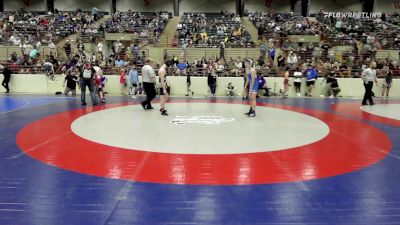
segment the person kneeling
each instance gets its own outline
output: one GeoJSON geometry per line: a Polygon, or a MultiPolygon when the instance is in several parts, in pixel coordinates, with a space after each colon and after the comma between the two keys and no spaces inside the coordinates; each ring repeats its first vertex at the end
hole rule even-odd
{"type": "Polygon", "coordinates": [[[236,90],[236,89],[232,84],[232,82],[229,82],[227,88],[226,87],[226,92],[229,97],[233,97],[237,95],[236,90]]]}

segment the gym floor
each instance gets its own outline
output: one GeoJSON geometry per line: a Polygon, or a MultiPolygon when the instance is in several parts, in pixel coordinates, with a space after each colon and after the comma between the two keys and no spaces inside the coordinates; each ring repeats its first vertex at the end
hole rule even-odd
{"type": "Polygon", "coordinates": [[[361,99],[281,98],[259,98],[255,118],[249,118],[243,114],[249,110],[245,102],[238,98],[173,98],[167,105],[169,116],[161,116],[156,99],[153,110],[143,110],[139,102],[128,97],[109,97],[106,105],[81,107],[79,98],[32,95],[1,95],[0,101],[0,225],[168,225],[196,224],[247,225],[298,224],[311,225],[370,225],[400,224],[400,101],[395,99],[376,99],[376,106],[361,106],[361,99]]]}

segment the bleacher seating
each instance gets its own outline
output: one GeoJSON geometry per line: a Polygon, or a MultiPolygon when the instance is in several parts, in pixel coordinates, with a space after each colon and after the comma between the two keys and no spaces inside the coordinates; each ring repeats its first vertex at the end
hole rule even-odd
{"type": "Polygon", "coordinates": [[[224,43],[225,47],[253,47],[256,45],[251,41],[251,37],[248,31],[242,26],[240,17],[230,13],[184,13],[182,17],[181,22],[178,26],[176,37],[174,41],[176,46],[182,46],[184,43],[188,47],[214,47],[212,48],[220,47],[221,43],[224,43]]]}
{"type": "Polygon", "coordinates": [[[79,11],[67,12],[58,11],[53,14],[47,14],[43,12],[26,12],[22,11],[16,12],[6,12],[0,13],[1,20],[0,25],[3,28],[1,32],[1,38],[0,42],[4,45],[20,45],[21,43],[28,42],[32,44],[39,41],[43,44],[47,44],[51,41],[56,43],[74,33],[86,33],[89,29],[89,25],[93,23],[94,19],[91,13],[79,11]]]}
{"type": "Polygon", "coordinates": [[[117,11],[105,24],[105,31],[109,33],[134,33],[138,34],[142,37],[146,37],[151,36],[156,33],[161,33],[163,32],[168,21],[172,17],[172,13],[168,12],[134,12],[130,11],[126,12],[121,12],[117,11]]]}

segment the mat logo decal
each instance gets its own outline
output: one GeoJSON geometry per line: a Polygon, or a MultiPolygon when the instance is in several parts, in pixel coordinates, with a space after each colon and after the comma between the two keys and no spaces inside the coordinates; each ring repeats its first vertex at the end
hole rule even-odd
{"type": "Polygon", "coordinates": [[[235,121],[235,119],[233,118],[226,118],[222,116],[176,116],[171,122],[172,124],[181,125],[193,124],[210,125],[218,125],[223,123],[227,123],[235,121]]]}

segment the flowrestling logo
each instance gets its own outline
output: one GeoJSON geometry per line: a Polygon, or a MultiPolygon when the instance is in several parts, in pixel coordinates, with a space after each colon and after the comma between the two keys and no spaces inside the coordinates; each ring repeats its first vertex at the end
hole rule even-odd
{"type": "Polygon", "coordinates": [[[227,123],[235,121],[235,119],[233,118],[226,118],[222,116],[176,116],[171,122],[172,124],[181,125],[193,124],[210,125],[218,125],[223,123],[227,123]]]}
{"type": "Polygon", "coordinates": [[[325,17],[344,18],[352,18],[356,19],[365,18],[372,18],[370,19],[377,18],[381,18],[382,16],[382,12],[375,12],[371,13],[367,12],[326,12],[324,16],[325,17]]]}

